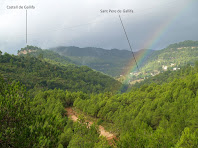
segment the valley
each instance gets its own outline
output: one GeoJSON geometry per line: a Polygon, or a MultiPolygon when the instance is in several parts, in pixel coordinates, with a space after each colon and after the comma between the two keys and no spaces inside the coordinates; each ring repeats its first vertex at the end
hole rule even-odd
{"type": "Polygon", "coordinates": [[[93,48],[89,47],[85,48],[71,47],[62,47],[52,48],[49,50],[43,50],[37,47],[31,46],[24,48],[17,54],[22,55],[26,55],[26,54],[37,57],[40,56],[44,56],[48,61],[52,60],[59,63],[66,64],[70,64],[85,65],[91,68],[113,77],[123,83],[130,84],[135,84],[135,82],[139,82],[150,77],[154,76],[167,71],[175,71],[188,64],[193,65],[197,58],[198,54],[197,50],[198,46],[196,41],[186,41],[170,45],[164,49],[158,51],[148,50],[141,50],[135,53],[135,56],[138,62],[138,66],[140,67],[140,72],[136,68],[135,62],[130,51],[124,50],[113,49],[111,50],[107,50],[99,48],[93,48]],[[129,81],[124,82],[125,78],[129,81]]]}
{"type": "Polygon", "coordinates": [[[198,0],[140,0],[124,0],[93,0],[80,1],[58,0],[0,0],[0,123],[0,148],[198,148],[198,28],[197,10],[198,0]]]}
{"type": "MultiPolygon", "coordinates": [[[[146,57],[146,61],[141,68],[141,72],[133,71],[125,71],[129,73],[119,77],[119,81],[114,78],[83,65],[77,65],[70,56],[61,55],[51,50],[44,50],[40,48],[32,46],[28,46],[20,50],[17,56],[6,53],[0,55],[0,113],[0,147],[18,147],[22,145],[24,147],[30,147],[33,145],[39,147],[67,147],[72,148],[81,146],[82,147],[95,148],[102,147],[106,148],[115,147],[121,148],[136,147],[197,147],[198,139],[197,121],[198,109],[197,91],[198,89],[198,75],[197,48],[194,41],[187,41],[171,45],[146,57]],[[163,65],[167,66],[167,70],[163,69],[163,65]],[[121,83],[127,81],[132,84],[121,83]],[[161,67],[161,69],[156,68],[161,67]]],[[[90,51],[83,54],[97,54],[90,51]]],[[[134,63],[131,63],[130,69],[133,69],[134,63]]],[[[105,54],[113,51],[103,51],[105,54]]],[[[122,51],[116,51],[115,54],[122,51]]]]}
{"type": "MultiPolygon", "coordinates": [[[[98,129],[99,127],[99,130],[100,136],[104,136],[108,141],[110,143],[112,143],[114,138],[115,140],[116,138],[116,136],[115,135],[111,133],[106,131],[103,126],[99,125],[98,129]]],[[[67,108],[66,107],[67,115],[68,117],[75,122],[77,122],[79,120],[78,115],[71,107],[67,108]]],[[[88,125],[89,128],[93,123],[93,121],[88,121],[90,120],[85,119],[84,123],[85,121],[88,125]]]]}

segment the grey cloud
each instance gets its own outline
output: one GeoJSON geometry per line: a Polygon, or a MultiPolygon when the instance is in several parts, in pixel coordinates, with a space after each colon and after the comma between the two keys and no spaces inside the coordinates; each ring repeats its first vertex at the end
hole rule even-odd
{"type": "Polygon", "coordinates": [[[175,15],[180,16],[177,18],[175,17],[158,40],[151,48],[156,49],[160,49],[166,47],[168,44],[190,39],[194,40],[198,40],[198,31],[196,27],[198,24],[197,16],[198,12],[197,8],[198,2],[193,0],[162,0],[157,2],[153,0],[142,0],[138,1],[122,0],[88,0],[80,1],[75,0],[71,1],[67,0],[62,0],[58,1],[52,0],[29,0],[28,2],[24,0],[15,0],[17,1],[6,0],[0,7],[0,19],[2,20],[0,24],[0,50],[7,52],[16,54],[17,50],[25,46],[25,12],[20,10],[16,11],[5,10],[5,6],[10,3],[17,4],[32,4],[36,6],[36,10],[28,10],[28,44],[38,46],[44,48],[48,48],[63,45],[61,46],[100,47],[109,49],[113,48],[124,49],[129,49],[118,16],[118,14],[101,14],[99,9],[133,9],[135,13],[131,14],[121,14],[124,23],[130,40],[134,50],[138,50],[144,47],[143,45],[152,38],[153,34],[165,23],[175,15]]]}

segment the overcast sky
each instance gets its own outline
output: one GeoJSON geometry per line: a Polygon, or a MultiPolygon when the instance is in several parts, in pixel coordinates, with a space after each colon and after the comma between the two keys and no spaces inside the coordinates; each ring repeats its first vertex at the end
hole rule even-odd
{"type": "Polygon", "coordinates": [[[9,10],[5,7],[9,5],[33,5],[37,8],[33,10],[28,10],[28,45],[34,45],[46,49],[51,47],[62,46],[94,47],[99,47],[107,49],[117,48],[118,49],[125,49],[129,50],[128,44],[126,39],[118,16],[119,14],[101,13],[100,10],[111,9],[119,10],[128,9],[132,9],[135,13],[120,14],[124,24],[130,41],[134,51],[145,48],[157,50],[161,49],[172,43],[188,40],[198,40],[198,8],[198,0],[0,0],[0,50],[6,52],[14,54],[21,48],[26,46],[26,40],[25,36],[26,30],[26,10],[9,10]]]}

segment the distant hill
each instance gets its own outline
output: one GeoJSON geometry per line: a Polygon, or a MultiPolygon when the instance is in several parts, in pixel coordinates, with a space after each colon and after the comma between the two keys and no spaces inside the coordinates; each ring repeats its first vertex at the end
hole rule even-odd
{"type": "MultiPolygon", "coordinates": [[[[29,52],[29,54],[36,56],[43,55],[44,58],[48,59],[49,63],[51,61],[64,64],[70,64],[85,65],[91,68],[109,75],[115,77],[117,77],[120,82],[126,79],[125,76],[126,73],[122,73],[130,70],[130,64],[135,63],[131,52],[126,50],[121,50],[115,49],[107,50],[100,48],[93,48],[89,47],[85,48],[81,48],[72,46],[73,47],[61,47],[53,48],[49,50],[44,50],[38,49],[36,53],[35,50],[28,51],[30,50],[22,51],[21,52],[29,52]]],[[[128,79],[131,84],[142,81],[146,78],[153,76],[166,71],[174,71],[179,69],[187,64],[193,65],[198,59],[198,41],[192,41],[188,40],[170,45],[163,49],[158,51],[148,50],[147,51],[141,50],[135,53],[136,60],[143,53],[147,52],[141,60],[143,65],[138,65],[141,71],[134,72],[130,74],[128,79]]]]}
{"type": "MultiPolygon", "coordinates": [[[[69,65],[64,64],[60,65],[52,60],[48,62],[41,56],[37,58],[29,55],[23,56],[16,56],[5,53],[4,55],[0,55],[0,73],[4,78],[22,82],[26,86],[28,90],[32,89],[33,90],[39,90],[56,89],[54,88],[72,91],[82,91],[88,93],[97,93],[109,91],[117,91],[116,89],[120,87],[120,82],[119,82],[112,78],[99,72],[94,71],[86,66],[79,66],[72,64],[67,64],[69,65]]],[[[19,52],[19,53],[23,51],[24,53],[25,49],[19,52]]]]}
{"type": "MultiPolygon", "coordinates": [[[[121,50],[115,49],[107,50],[100,48],[89,47],[85,48],[81,48],[72,46],[68,47],[61,46],[61,47],[52,48],[49,50],[51,50],[69,58],[76,63],[80,65],[85,65],[98,71],[100,71],[104,73],[114,77],[119,76],[128,68],[127,66],[130,61],[134,59],[133,58],[131,51],[125,50],[121,50]]],[[[152,55],[154,51],[152,50],[147,51],[150,53],[145,57],[143,65],[139,65],[140,67],[144,65],[149,57],[150,56],[152,55]]],[[[135,56],[138,56],[139,53],[143,51],[137,51],[139,52],[135,52],[135,56]]]]}
{"type": "MultiPolygon", "coordinates": [[[[74,147],[103,148],[112,147],[125,148],[132,147],[159,148],[163,147],[167,148],[171,147],[180,148],[198,148],[198,63],[198,42],[192,41],[187,41],[173,44],[164,49],[142,59],[145,64],[140,70],[133,73],[144,78],[148,73],[160,72],[158,75],[148,78],[140,83],[132,86],[128,92],[120,94],[116,93],[118,89],[122,88],[120,83],[111,77],[91,69],[86,66],[78,66],[74,64],[66,57],[57,54],[52,51],[42,50],[38,47],[28,46],[19,51],[19,56],[12,55],[0,52],[0,136],[0,147],[74,147]],[[115,140],[109,141],[110,138],[100,137],[99,126],[104,127],[103,130],[108,129],[109,133],[115,135],[115,140]],[[80,116],[78,116],[78,122],[73,122],[65,116],[70,116],[72,109],[73,106],[80,116]],[[87,128],[88,124],[87,120],[94,122],[87,128]],[[21,81],[26,87],[20,84],[21,81]],[[197,61],[192,63],[193,59],[197,61]],[[163,69],[155,69],[159,67],[163,69]],[[184,64],[186,66],[180,67],[184,64]]],[[[145,55],[143,51],[135,54],[139,57],[145,55]]]]}
{"type": "MultiPolygon", "coordinates": [[[[146,78],[157,75],[157,74],[168,71],[174,71],[178,70],[182,67],[188,64],[193,66],[196,61],[198,61],[198,41],[193,41],[189,40],[187,41],[180,42],[178,43],[172,44],[161,50],[156,51],[150,56],[142,67],[141,67],[139,72],[133,73],[130,77],[131,84],[134,84],[137,80],[138,82],[143,80],[146,78]]],[[[122,79],[126,79],[124,78],[119,78],[122,79]]]]}
{"type": "Polygon", "coordinates": [[[106,123],[110,122],[112,126],[108,128],[115,127],[111,129],[119,133],[118,148],[125,148],[133,147],[140,148],[168,148],[173,147],[182,148],[198,148],[198,130],[197,126],[198,120],[198,72],[198,64],[195,62],[195,67],[189,66],[186,67],[182,70],[172,72],[171,76],[167,73],[166,79],[164,73],[161,77],[153,76],[152,84],[148,83],[140,86],[140,88],[132,88],[129,92],[118,95],[107,97],[105,95],[97,96],[93,96],[87,99],[76,99],[73,104],[78,109],[91,116],[97,117],[106,123]],[[164,84],[161,78],[168,82],[164,84]],[[166,80],[169,76],[170,80],[166,80]]]}
{"type": "Polygon", "coordinates": [[[59,54],[50,50],[44,50],[38,47],[28,45],[24,48],[21,48],[20,52],[19,50],[18,53],[19,56],[23,56],[25,55],[30,56],[28,55],[33,56],[39,58],[43,58],[49,62],[55,63],[54,62],[61,64],[68,65],[75,64],[74,62],[67,57],[59,55],[59,54]]]}
{"type": "Polygon", "coordinates": [[[169,46],[164,49],[157,51],[156,51],[148,61],[148,63],[142,68],[142,72],[143,71],[151,72],[155,70],[161,71],[170,70],[175,70],[178,68],[187,64],[194,64],[198,59],[198,41],[192,41],[188,40],[190,41],[186,41],[169,45],[169,46]]]}

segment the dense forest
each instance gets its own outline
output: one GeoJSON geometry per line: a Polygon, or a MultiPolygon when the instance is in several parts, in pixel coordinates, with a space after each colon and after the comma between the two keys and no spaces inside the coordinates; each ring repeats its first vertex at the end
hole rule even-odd
{"type": "MultiPolygon", "coordinates": [[[[43,51],[38,48],[39,52],[37,53],[31,51],[31,54],[25,53],[18,56],[0,52],[0,136],[0,147],[56,147],[61,148],[65,147],[74,148],[108,148],[112,147],[119,148],[167,148],[171,147],[180,148],[198,148],[198,62],[182,66],[175,71],[168,70],[158,75],[154,76],[134,85],[126,92],[122,93],[121,86],[119,82],[108,76],[84,66],[77,66],[71,61],[50,51],[43,51]],[[72,107],[83,114],[97,120],[98,121],[89,127],[83,116],[79,116],[78,122],[74,122],[68,118],[65,108],[72,107]],[[114,133],[117,137],[113,146],[105,137],[100,136],[99,127],[101,124],[108,130],[114,133]]],[[[19,53],[27,50],[22,49],[19,53]]]]}
{"type": "Polygon", "coordinates": [[[44,90],[51,89],[60,88],[64,90],[66,89],[70,91],[82,91],[88,93],[96,93],[110,91],[117,91],[117,89],[120,85],[120,83],[112,78],[108,76],[104,75],[85,66],[78,66],[71,64],[65,65],[60,65],[55,62],[51,61],[49,62],[41,57],[38,58],[30,56],[17,56],[6,54],[0,56],[0,73],[6,78],[13,80],[22,82],[26,86],[28,90],[33,89],[32,91],[40,90],[40,89],[44,90]]]}
{"type": "Polygon", "coordinates": [[[110,95],[102,94],[91,96],[87,99],[81,99],[79,98],[74,101],[74,106],[90,115],[101,119],[107,122],[113,123],[115,131],[120,134],[120,139],[117,144],[118,147],[181,147],[198,147],[198,131],[197,126],[198,120],[198,98],[197,94],[198,84],[198,65],[194,68],[189,66],[186,74],[180,74],[185,76],[175,76],[174,80],[168,83],[158,84],[154,83],[149,85],[144,84],[139,88],[132,88],[131,92],[117,95],[110,95]]]}
{"type": "Polygon", "coordinates": [[[169,45],[167,48],[174,48],[187,47],[197,47],[198,46],[198,42],[197,41],[187,40],[188,41],[184,41],[182,42],[169,45]]]}
{"type": "MultiPolygon", "coordinates": [[[[182,66],[180,70],[173,71],[169,70],[163,72],[153,77],[149,77],[145,79],[143,80],[145,81],[138,82],[131,86],[134,87],[138,87],[138,88],[142,86],[143,85],[149,85],[153,83],[157,84],[161,84],[165,83],[170,82],[179,77],[185,77],[185,76],[190,74],[191,73],[192,73],[191,69],[191,65],[190,64],[186,64],[188,65],[182,66]]],[[[198,64],[198,62],[195,62],[196,67],[198,64]]]]}
{"type": "Polygon", "coordinates": [[[83,120],[79,120],[79,122],[74,123],[65,116],[65,112],[64,108],[71,103],[74,99],[79,97],[83,99],[83,94],[79,92],[80,93],[73,93],[66,91],[56,89],[43,92],[39,92],[34,98],[30,98],[26,91],[24,86],[19,83],[6,81],[0,76],[0,124],[1,122],[0,131],[0,147],[6,148],[11,147],[56,147],[60,148],[67,147],[72,148],[77,147],[92,148],[96,148],[101,147],[108,148],[109,146],[105,138],[99,137],[98,129],[96,125],[92,125],[88,129],[86,124],[83,120]]]}
{"type": "MultiPolygon", "coordinates": [[[[134,62],[136,61],[132,61],[133,57],[131,51],[127,50],[123,50],[113,49],[110,50],[99,48],[90,47],[82,48],[71,46],[73,47],[61,47],[51,48],[50,50],[65,56],[69,58],[76,63],[80,65],[85,65],[91,68],[109,75],[114,77],[118,77],[121,75],[123,75],[123,71],[128,71],[126,70],[130,68],[128,64],[130,62],[134,62]]],[[[147,62],[148,58],[151,57],[154,52],[154,50],[146,49],[141,49],[140,51],[134,52],[135,58],[139,57],[142,53],[147,52],[147,54],[143,57],[142,62],[139,66],[140,67],[144,66],[147,62]]]]}
{"type": "MultiPolygon", "coordinates": [[[[189,64],[193,66],[196,61],[197,61],[198,55],[198,41],[193,41],[190,40],[181,42],[178,43],[172,44],[161,50],[155,51],[152,55],[148,57],[145,64],[141,66],[139,71],[131,71],[132,75],[131,74],[128,78],[131,82],[132,83],[136,81],[137,80],[142,80],[167,71],[175,71],[179,69],[184,66],[188,65],[189,64]]],[[[121,80],[124,78],[120,77],[121,80]]]]}
{"type": "Polygon", "coordinates": [[[149,58],[148,62],[141,70],[145,72],[153,72],[154,70],[163,71],[164,71],[163,66],[167,66],[168,71],[169,70],[173,70],[173,68],[179,68],[188,64],[194,64],[196,60],[197,62],[198,52],[198,41],[183,41],[185,42],[181,42],[169,45],[169,46],[164,49],[157,51],[149,58]]]}
{"type": "Polygon", "coordinates": [[[32,46],[28,45],[24,48],[22,48],[19,52],[18,50],[18,55],[23,56],[31,56],[39,58],[42,58],[49,62],[60,64],[67,65],[75,64],[75,62],[74,62],[67,57],[59,55],[59,54],[54,52],[50,50],[42,50],[42,49],[35,46],[32,46]]]}

